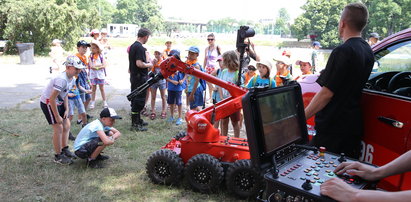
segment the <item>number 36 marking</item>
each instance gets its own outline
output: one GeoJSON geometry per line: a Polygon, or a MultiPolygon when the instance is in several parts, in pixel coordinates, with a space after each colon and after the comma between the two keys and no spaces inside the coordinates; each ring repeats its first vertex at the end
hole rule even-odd
{"type": "Polygon", "coordinates": [[[374,148],[371,144],[367,144],[363,141],[361,141],[361,145],[362,147],[361,152],[361,156],[359,160],[362,161],[369,163],[372,163],[373,159],[373,156],[374,148]]]}

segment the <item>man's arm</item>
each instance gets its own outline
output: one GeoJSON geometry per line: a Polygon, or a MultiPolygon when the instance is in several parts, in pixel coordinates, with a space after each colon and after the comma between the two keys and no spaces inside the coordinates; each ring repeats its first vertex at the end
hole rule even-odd
{"type": "Polygon", "coordinates": [[[144,68],[142,69],[147,68],[152,68],[153,66],[153,64],[151,63],[146,63],[141,60],[136,60],[136,64],[138,68],[144,68]]]}
{"type": "Polygon", "coordinates": [[[411,197],[411,190],[395,192],[390,192],[370,190],[364,190],[356,189],[352,187],[340,179],[338,178],[332,178],[326,181],[325,183],[321,185],[320,190],[321,194],[328,196],[338,201],[368,201],[372,202],[377,201],[388,201],[386,202],[395,201],[405,201],[411,197]]]}
{"type": "Polygon", "coordinates": [[[305,109],[305,113],[306,119],[308,119],[315,115],[318,112],[324,108],[330,101],[334,94],[330,89],[324,86],[323,86],[320,91],[314,97],[310,103],[305,109]]]}

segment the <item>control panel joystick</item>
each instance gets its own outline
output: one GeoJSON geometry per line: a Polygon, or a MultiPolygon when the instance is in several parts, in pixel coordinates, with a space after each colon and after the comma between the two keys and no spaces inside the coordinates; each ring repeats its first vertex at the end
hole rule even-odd
{"type": "Polygon", "coordinates": [[[339,157],[338,161],[341,163],[346,161],[346,158],[344,153],[341,153],[340,157],[339,157]]]}
{"type": "Polygon", "coordinates": [[[302,184],[302,188],[305,190],[311,190],[312,189],[312,185],[309,179],[305,179],[307,180],[302,184]]]}

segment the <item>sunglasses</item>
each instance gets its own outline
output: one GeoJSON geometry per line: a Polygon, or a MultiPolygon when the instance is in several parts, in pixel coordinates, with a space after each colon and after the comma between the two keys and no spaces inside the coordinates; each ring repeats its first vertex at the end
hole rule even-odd
{"type": "Polygon", "coordinates": [[[211,38],[206,39],[209,41],[213,41],[215,39],[211,38]]]}

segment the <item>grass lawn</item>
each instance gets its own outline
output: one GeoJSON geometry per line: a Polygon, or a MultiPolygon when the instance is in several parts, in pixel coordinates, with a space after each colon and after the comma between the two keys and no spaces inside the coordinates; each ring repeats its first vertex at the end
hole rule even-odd
{"type": "MultiPolygon", "coordinates": [[[[209,195],[197,193],[190,190],[185,183],[176,187],[158,185],[152,184],[145,172],[145,163],[149,155],[164,145],[179,131],[183,130],[185,126],[179,126],[171,125],[160,119],[149,121],[149,131],[142,133],[133,132],[129,131],[130,121],[127,111],[117,111],[124,119],[117,121],[115,127],[123,133],[121,137],[113,146],[106,148],[105,155],[110,155],[110,159],[104,162],[105,168],[101,169],[86,168],[85,160],[75,160],[74,164],[67,166],[59,165],[53,162],[53,153],[51,138],[52,129],[47,123],[40,109],[28,110],[0,109],[0,193],[1,201],[238,201],[226,193],[224,189],[218,193],[209,195]]],[[[76,135],[80,128],[75,122],[72,126],[72,133],[76,135]]],[[[91,114],[97,117],[96,111],[91,114]]],[[[69,143],[72,150],[72,142],[69,143]]]]}

